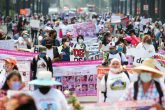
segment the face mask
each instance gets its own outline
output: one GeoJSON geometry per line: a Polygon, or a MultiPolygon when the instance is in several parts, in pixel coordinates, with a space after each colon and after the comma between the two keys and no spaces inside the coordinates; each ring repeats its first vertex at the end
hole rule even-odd
{"type": "Polygon", "coordinates": [[[123,47],[120,46],[117,48],[118,52],[123,52],[123,47]]]}
{"type": "Polygon", "coordinates": [[[118,52],[115,50],[110,50],[111,55],[112,54],[116,54],[118,52]]]}
{"type": "Polygon", "coordinates": [[[40,58],[44,58],[46,55],[46,53],[40,53],[39,56],[40,58]]]}
{"type": "Polygon", "coordinates": [[[111,68],[110,70],[112,71],[110,72],[117,73],[121,72],[121,69],[119,68],[111,68]]]}
{"type": "Polygon", "coordinates": [[[78,41],[81,45],[83,43],[83,39],[79,39],[78,41]]]}
{"type": "Polygon", "coordinates": [[[146,44],[151,44],[152,42],[152,40],[150,39],[146,41],[148,43],[146,44]]]}
{"type": "Polygon", "coordinates": [[[69,42],[65,42],[65,44],[68,48],[69,45],[69,42]]]}
{"type": "Polygon", "coordinates": [[[19,90],[21,87],[21,82],[17,81],[15,81],[14,83],[13,81],[12,90],[19,90]]]}
{"type": "Polygon", "coordinates": [[[49,92],[50,88],[50,87],[39,86],[39,91],[43,94],[47,94],[49,92]]]}
{"type": "Polygon", "coordinates": [[[141,81],[146,83],[152,80],[152,76],[150,74],[146,73],[141,73],[140,76],[141,81]]]}

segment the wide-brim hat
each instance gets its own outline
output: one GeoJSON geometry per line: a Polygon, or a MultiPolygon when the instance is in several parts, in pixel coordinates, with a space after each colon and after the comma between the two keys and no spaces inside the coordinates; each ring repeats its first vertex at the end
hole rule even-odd
{"type": "Polygon", "coordinates": [[[156,67],[156,60],[151,58],[147,58],[149,59],[145,59],[141,65],[133,68],[132,70],[133,72],[141,74],[143,70],[144,71],[147,71],[153,73],[153,77],[155,78],[159,78],[163,76],[163,72],[162,72],[157,68],[156,67]]]}
{"type": "Polygon", "coordinates": [[[59,85],[63,85],[59,82],[54,80],[56,79],[52,78],[52,73],[48,71],[40,71],[39,73],[38,71],[37,78],[38,79],[29,82],[30,85],[34,85],[45,86],[50,86],[59,85]]]}

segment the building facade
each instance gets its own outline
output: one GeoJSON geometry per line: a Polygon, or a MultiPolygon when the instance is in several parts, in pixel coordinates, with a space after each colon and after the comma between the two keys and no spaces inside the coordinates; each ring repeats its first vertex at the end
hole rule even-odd
{"type": "Polygon", "coordinates": [[[150,18],[156,19],[158,18],[162,20],[165,20],[165,13],[163,13],[163,10],[165,10],[165,0],[112,0],[112,12],[115,13],[122,13],[126,15],[131,15],[135,16],[138,15],[142,15],[148,17],[152,17],[150,18]]]}

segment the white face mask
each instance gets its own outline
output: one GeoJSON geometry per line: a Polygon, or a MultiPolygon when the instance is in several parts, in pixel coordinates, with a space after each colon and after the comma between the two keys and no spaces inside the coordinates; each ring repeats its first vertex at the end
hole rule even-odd
{"type": "Polygon", "coordinates": [[[140,76],[141,81],[145,83],[149,82],[153,79],[152,78],[151,74],[147,73],[143,72],[145,73],[141,73],[140,76]]]}
{"type": "Polygon", "coordinates": [[[112,71],[110,72],[117,73],[121,72],[121,69],[119,68],[111,68],[110,70],[112,71]]]}
{"type": "Polygon", "coordinates": [[[83,39],[79,39],[78,41],[81,45],[83,43],[83,39]]]}

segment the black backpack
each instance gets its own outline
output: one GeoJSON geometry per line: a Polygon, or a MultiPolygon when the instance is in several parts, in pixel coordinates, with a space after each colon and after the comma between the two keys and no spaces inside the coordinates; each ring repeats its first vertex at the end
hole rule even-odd
{"type": "MultiPolygon", "coordinates": [[[[158,82],[154,80],[155,85],[157,90],[159,94],[159,104],[162,105],[162,98],[164,95],[159,82],[158,82]]],[[[138,84],[139,80],[135,82],[134,83],[134,94],[133,99],[136,100],[137,100],[138,90],[139,86],[138,88],[138,84]]]]}
{"type": "MultiPolygon", "coordinates": [[[[108,73],[104,75],[106,76],[104,77],[105,79],[105,91],[103,92],[104,91],[100,92],[104,95],[104,103],[106,101],[107,95],[107,85],[108,73]]],[[[125,73],[129,80],[130,80],[130,77],[127,71],[122,71],[125,73]]]]}

